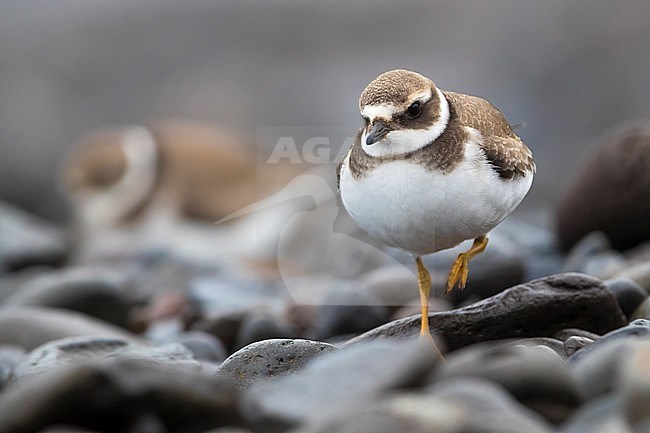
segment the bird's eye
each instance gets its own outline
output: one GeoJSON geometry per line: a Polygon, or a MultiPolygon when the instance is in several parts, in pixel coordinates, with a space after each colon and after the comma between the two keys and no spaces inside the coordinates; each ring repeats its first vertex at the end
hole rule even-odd
{"type": "Polygon", "coordinates": [[[421,114],[422,110],[421,104],[419,101],[415,101],[414,103],[410,105],[407,109],[407,113],[410,117],[414,118],[419,116],[421,114]]]}

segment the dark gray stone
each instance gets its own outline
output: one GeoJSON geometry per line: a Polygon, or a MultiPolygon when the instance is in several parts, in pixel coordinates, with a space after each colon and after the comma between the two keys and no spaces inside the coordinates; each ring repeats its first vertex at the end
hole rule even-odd
{"type": "Polygon", "coordinates": [[[620,250],[626,250],[650,238],[650,207],[646,204],[650,193],[650,126],[646,125],[629,127],[605,138],[602,143],[579,171],[578,176],[574,183],[568,187],[557,208],[557,227],[561,245],[564,249],[568,249],[587,234],[596,230],[604,232],[611,240],[614,247],[620,250]]]}
{"type": "Polygon", "coordinates": [[[622,405],[620,396],[613,394],[607,394],[600,397],[592,399],[579,408],[559,431],[562,433],[633,433],[629,425],[622,414],[622,405]]]}
{"type": "Polygon", "coordinates": [[[435,376],[436,380],[458,377],[477,377],[491,380],[501,385],[520,401],[540,413],[553,422],[563,421],[581,402],[577,383],[559,355],[546,346],[527,347],[514,342],[505,344],[486,343],[465,348],[450,354],[447,358],[447,362],[438,369],[435,376]]]}
{"type": "Polygon", "coordinates": [[[264,311],[250,310],[243,319],[235,344],[235,349],[239,349],[257,341],[279,338],[291,338],[296,337],[297,331],[279,315],[264,311]]]}
{"type": "Polygon", "coordinates": [[[152,416],[159,420],[167,431],[201,432],[211,428],[238,423],[235,387],[222,380],[196,371],[149,360],[106,359],[98,362],[83,362],[63,366],[21,382],[7,390],[0,401],[0,431],[20,433],[37,432],[49,425],[66,424],[102,431],[121,432],[131,431],[144,416],[152,416]]]}
{"type": "Polygon", "coordinates": [[[471,379],[453,379],[439,384],[433,389],[418,393],[400,393],[368,399],[359,399],[347,407],[337,411],[329,411],[325,408],[321,413],[314,414],[305,425],[292,431],[292,433],[368,432],[383,433],[441,432],[448,433],[483,433],[488,432],[511,433],[531,432],[540,433],[549,433],[553,430],[543,418],[518,403],[501,388],[493,382],[471,379]]]}
{"type": "MultiPolygon", "coordinates": [[[[429,313],[431,331],[441,336],[450,351],[478,342],[508,338],[550,336],[564,328],[575,327],[598,333],[603,333],[624,325],[625,318],[612,294],[608,291],[600,280],[582,274],[567,273],[547,277],[514,287],[492,297],[468,306],[447,312],[429,313]]],[[[363,334],[347,342],[347,346],[382,337],[405,339],[415,338],[419,331],[421,319],[418,315],[391,322],[363,334]]]]}
{"type": "Polygon", "coordinates": [[[20,306],[29,305],[67,309],[84,313],[125,328],[129,325],[129,310],[132,305],[127,296],[126,278],[119,274],[106,268],[69,268],[64,270],[42,273],[30,280],[24,281],[15,293],[4,301],[3,306],[20,306]]]}
{"type": "Polygon", "coordinates": [[[68,242],[63,230],[50,223],[5,202],[0,202],[0,274],[4,271],[12,271],[36,265],[43,265],[60,266],[65,262],[68,252],[68,242]]]}
{"type": "Polygon", "coordinates": [[[572,356],[574,353],[591,344],[595,341],[594,340],[586,337],[576,336],[571,336],[564,341],[564,347],[567,358],[568,357],[572,356]]]}
{"type": "Polygon", "coordinates": [[[201,320],[192,326],[192,328],[213,335],[221,341],[222,341],[226,348],[228,353],[234,352],[238,336],[244,319],[245,312],[237,312],[217,315],[217,316],[201,320]]]}
{"type": "Polygon", "coordinates": [[[577,381],[582,395],[587,399],[602,395],[614,389],[619,381],[623,362],[629,355],[637,342],[650,340],[650,327],[648,321],[636,320],[629,325],[611,332],[572,355],[568,360],[568,365],[572,370],[577,381]]]}
{"type": "MultiPolygon", "coordinates": [[[[335,288],[325,295],[322,306],[318,309],[314,332],[309,335],[318,340],[326,339],[337,335],[364,332],[388,321],[390,316],[390,309],[386,307],[380,298],[365,287],[355,287],[351,284],[347,284],[341,287],[335,288]]],[[[418,293],[416,289],[414,296],[418,293]]]]}
{"type": "Polygon", "coordinates": [[[381,340],[359,345],[340,352],[330,353],[315,360],[298,373],[287,376],[249,388],[244,395],[242,410],[245,417],[255,429],[267,433],[282,431],[304,422],[310,415],[325,410],[334,410],[347,407],[361,399],[369,398],[398,388],[402,388],[422,383],[423,379],[431,370],[438,358],[431,345],[422,341],[402,342],[381,340]]]}
{"type": "Polygon", "coordinates": [[[629,318],[631,317],[635,310],[639,307],[642,302],[648,298],[648,294],[644,288],[634,281],[628,278],[616,278],[605,281],[605,285],[616,298],[624,314],[629,318]]]}
{"type": "Polygon", "coordinates": [[[0,309],[0,344],[15,345],[29,351],[47,342],[73,336],[98,336],[134,340],[138,340],[135,336],[113,325],[80,313],[70,311],[39,307],[15,307],[11,308],[0,309]]]}
{"type": "Polygon", "coordinates": [[[287,374],[294,373],[305,367],[309,362],[322,355],[341,350],[329,344],[315,341],[296,339],[272,339],[258,342],[249,345],[234,353],[224,361],[216,372],[218,376],[229,378],[240,388],[247,388],[255,384],[287,374]]]}
{"type": "Polygon", "coordinates": [[[169,364],[176,364],[180,367],[198,370],[200,366],[194,359],[191,352],[183,344],[173,343],[160,346],[151,346],[135,343],[125,339],[101,337],[70,337],[47,343],[33,350],[15,369],[13,380],[23,380],[35,375],[39,375],[62,365],[72,364],[88,360],[99,360],[105,358],[149,360],[169,364]]]}

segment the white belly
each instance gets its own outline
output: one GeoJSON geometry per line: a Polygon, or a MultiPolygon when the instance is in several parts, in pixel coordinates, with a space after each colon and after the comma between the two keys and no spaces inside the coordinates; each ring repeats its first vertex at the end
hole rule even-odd
{"type": "Polygon", "coordinates": [[[422,255],[453,247],[462,242],[486,234],[507,216],[522,200],[532,184],[532,173],[514,180],[503,179],[486,163],[481,151],[475,144],[467,144],[464,160],[448,174],[413,163],[398,161],[384,163],[358,179],[353,178],[346,160],[341,170],[340,189],[343,204],[353,219],[373,238],[416,255],[422,255]]]}

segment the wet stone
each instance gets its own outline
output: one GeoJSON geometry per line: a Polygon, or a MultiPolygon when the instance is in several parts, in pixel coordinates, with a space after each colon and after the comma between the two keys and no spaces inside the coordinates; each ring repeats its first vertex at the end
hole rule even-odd
{"type": "MultiPolygon", "coordinates": [[[[551,336],[564,328],[580,328],[597,333],[604,333],[624,325],[625,318],[614,297],[598,279],[581,274],[567,273],[543,278],[513,287],[499,294],[468,306],[451,311],[430,313],[429,318],[431,331],[441,336],[450,351],[479,342],[508,338],[551,336]]],[[[413,339],[418,335],[421,318],[417,315],[388,323],[363,334],[347,342],[345,346],[351,346],[362,342],[385,337],[400,339],[413,339]]]]}
{"type": "Polygon", "coordinates": [[[296,373],[315,359],[323,355],[341,350],[329,344],[315,341],[297,339],[273,339],[257,342],[249,345],[234,353],[224,361],[216,372],[217,376],[229,378],[240,388],[247,388],[253,385],[288,374],[296,373]]]}

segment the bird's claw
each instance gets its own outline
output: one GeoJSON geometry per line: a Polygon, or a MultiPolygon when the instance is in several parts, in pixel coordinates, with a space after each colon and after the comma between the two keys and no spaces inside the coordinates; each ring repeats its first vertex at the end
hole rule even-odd
{"type": "Polygon", "coordinates": [[[467,253],[460,253],[451,268],[447,281],[445,292],[446,295],[451,292],[456,284],[458,282],[458,287],[461,291],[466,287],[466,283],[468,278],[469,268],[469,258],[467,253]]]}

